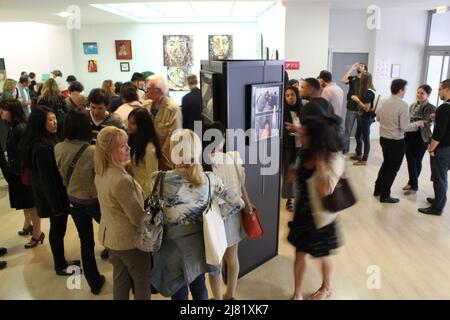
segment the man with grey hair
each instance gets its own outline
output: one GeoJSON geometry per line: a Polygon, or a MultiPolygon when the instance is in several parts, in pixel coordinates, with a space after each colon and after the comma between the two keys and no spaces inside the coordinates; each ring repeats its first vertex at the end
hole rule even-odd
{"type": "Polygon", "coordinates": [[[162,153],[162,158],[159,163],[159,170],[171,170],[174,166],[171,160],[170,153],[170,138],[174,130],[182,128],[182,115],[181,110],[177,104],[168,96],[168,85],[166,79],[160,75],[151,75],[147,80],[147,86],[146,97],[152,101],[149,108],[154,122],[155,129],[161,145],[162,153]]]}

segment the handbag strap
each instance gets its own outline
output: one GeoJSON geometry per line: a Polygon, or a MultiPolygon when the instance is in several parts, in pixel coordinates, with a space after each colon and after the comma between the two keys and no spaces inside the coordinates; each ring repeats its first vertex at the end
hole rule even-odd
{"type": "Polygon", "coordinates": [[[249,198],[248,194],[242,175],[241,175],[238,167],[236,162],[236,158],[235,156],[233,160],[234,164],[236,173],[238,177],[239,181],[241,185],[242,195],[245,203],[247,207],[251,202],[249,198]]]}
{"type": "Polygon", "coordinates": [[[81,157],[83,153],[90,145],[91,144],[83,144],[78,151],[74,157],[71,163],[66,175],[67,187],[69,187],[70,181],[74,171],[77,163],[81,157]]]}
{"type": "Polygon", "coordinates": [[[205,175],[206,175],[208,182],[208,197],[207,206],[205,210],[204,211],[203,215],[210,209],[211,205],[211,184],[209,176],[206,172],[205,175]]]}

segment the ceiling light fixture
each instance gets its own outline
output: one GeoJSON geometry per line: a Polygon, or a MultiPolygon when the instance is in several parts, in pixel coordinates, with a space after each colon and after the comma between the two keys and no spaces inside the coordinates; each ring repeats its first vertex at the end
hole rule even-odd
{"type": "Polygon", "coordinates": [[[72,15],[71,13],[63,11],[55,14],[61,17],[66,18],[72,15]]]}

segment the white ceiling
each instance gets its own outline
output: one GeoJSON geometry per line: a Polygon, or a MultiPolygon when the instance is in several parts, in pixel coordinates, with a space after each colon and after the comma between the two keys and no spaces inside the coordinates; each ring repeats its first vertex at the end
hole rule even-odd
{"type": "MultiPolygon", "coordinates": [[[[144,1],[136,5],[136,0],[4,0],[0,0],[0,22],[15,21],[28,21],[58,24],[66,24],[66,18],[55,15],[60,12],[64,12],[71,5],[77,5],[81,11],[81,24],[120,23],[162,21],[176,22],[181,21],[192,21],[201,22],[212,18],[216,21],[245,21],[253,19],[260,14],[260,10],[264,7],[261,0],[242,0],[234,1],[226,0],[220,1],[202,0],[190,1],[168,0],[146,0],[147,6],[144,1]],[[120,9],[121,15],[93,7],[91,4],[113,4],[120,9]],[[233,10],[232,6],[238,8],[233,10]]],[[[348,9],[365,9],[369,5],[374,4],[386,7],[396,7],[408,9],[415,8],[430,10],[440,5],[450,5],[450,0],[282,0],[283,2],[311,2],[330,3],[331,7],[337,9],[343,8],[348,9]]],[[[265,2],[272,4],[281,0],[273,0],[265,2]]]]}

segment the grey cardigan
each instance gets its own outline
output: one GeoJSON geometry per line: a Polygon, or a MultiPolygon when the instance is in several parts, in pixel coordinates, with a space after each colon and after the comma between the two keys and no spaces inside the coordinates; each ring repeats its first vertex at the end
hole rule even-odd
{"type": "Polygon", "coordinates": [[[432,136],[431,125],[430,126],[431,120],[431,114],[435,113],[436,111],[436,107],[427,101],[427,102],[423,108],[419,111],[420,118],[413,118],[411,112],[417,105],[418,103],[416,102],[410,105],[409,109],[410,111],[410,121],[413,122],[420,120],[423,120],[428,122],[423,127],[419,129],[421,133],[422,138],[425,143],[429,143],[432,136]]]}

